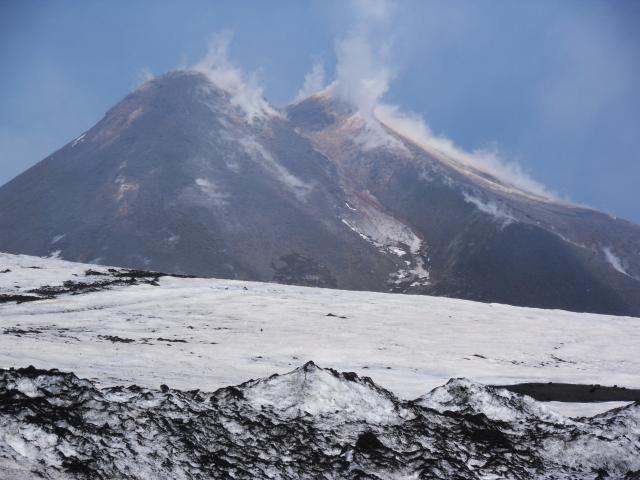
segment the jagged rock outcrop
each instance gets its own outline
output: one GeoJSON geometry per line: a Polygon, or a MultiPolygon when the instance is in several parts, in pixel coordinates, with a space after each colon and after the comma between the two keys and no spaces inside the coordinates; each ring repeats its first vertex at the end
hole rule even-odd
{"type": "Polygon", "coordinates": [[[41,478],[133,479],[272,478],[349,478],[358,479],[404,478],[463,479],[500,478],[575,479],[638,478],[640,466],[640,407],[637,403],[590,418],[566,419],[527,397],[457,378],[414,401],[402,401],[365,377],[323,369],[310,362],[287,374],[251,381],[211,393],[196,391],[182,392],[163,385],[156,391],[135,386],[103,388],[70,373],[30,368],[0,371],[0,470],[6,480],[41,478]]]}

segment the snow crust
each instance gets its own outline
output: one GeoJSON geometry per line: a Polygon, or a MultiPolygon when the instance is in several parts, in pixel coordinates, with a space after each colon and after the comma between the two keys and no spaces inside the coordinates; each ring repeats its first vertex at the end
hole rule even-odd
{"type": "Polygon", "coordinates": [[[637,387],[639,362],[635,353],[640,337],[639,319],[511,307],[440,298],[340,291],[234,281],[153,276],[141,283],[132,280],[145,272],[130,272],[131,281],[121,278],[126,271],[34,257],[0,254],[0,295],[41,296],[53,291],[50,298],[23,303],[1,302],[0,367],[32,365],[78,371],[85,381],[71,374],[33,369],[0,371],[0,470],[10,479],[119,478],[324,478],[502,478],[573,479],[630,478],[640,469],[640,404],[628,404],[595,416],[582,417],[579,405],[572,404],[571,418],[533,399],[486,385],[538,381],[613,384],[637,387]],[[310,357],[340,370],[323,369],[311,363],[292,369],[310,357]],[[265,377],[237,385],[247,378],[265,377]]]}
{"type": "Polygon", "coordinates": [[[0,371],[0,443],[0,470],[11,480],[84,478],[175,479],[227,478],[244,479],[283,479],[318,478],[339,479],[454,478],[462,480],[533,478],[543,480],[618,478],[634,478],[640,468],[640,404],[634,404],[593,417],[568,420],[555,415],[529,398],[459,378],[414,401],[403,401],[365,377],[321,368],[309,362],[290,372],[209,392],[200,390],[182,391],[165,386],[149,389],[134,385],[104,388],[69,373],[31,368],[0,371]],[[15,386],[28,385],[24,392],[15,386]]]}
{"type": "Polygon", "coordinates": [[[386,214],[374,199],[362,194],[363,198],[356,197],[352,199],[353,207],[350,203],[346,203],[347,208],[346,217],[341,219],[343,224],[358,235],[364,240],[373,245],[381,251],[392,254],[404,259],[404,266],[390,275],[390,283],[397,285],[403,284],[413,286],[428,285],[430,276],[428,266],[425,261],[427,248],[422,239],[411,228],[392,216],[386,214]]]}
{"type": "MultiPolygon", "coordinates": [[[[463,376],[479,383],[503,385],[524,382],[556,382],[613,385],[639,388],[640,361],[636,350],[640,342],[640,320],[634,318],[523,308],[436,297],[344,291],[227,280],[162,277],[154,284],[125,285],[26,303],[0,302],[0,367],[32,365],[43,368],[57,367],[111,385],[134,383],[151,388],[165,382],[178,388],[211,390],[286,371],[310,359],[341,371],[351,371],[364,375],[403,398],[415,398],[453,378],[463,376]]],[[[0,290],[0,295],[36,296],[28,291],[44,286],[59,286],[68,281],[91,283],[110,278],[108,268],[19,255],[0,254],[0,290]]]]}
{"type": "Polygon", "coordinates": [[[484,386],[463,378],[449,380],[446,385],[436,388],[424,396],[420,397],[417,401],[421,406],[442,412],[446,410],[486,415],[489,419],[510,422],[529,420],[533,417],[543,421],[558,423],[567,423],[566,419],[542,404],[529,397],[520,395],[503,389],[484,386]]]}
{"type": "Polygon", "coordinates": [[[396,423],[409,414],[405,411],[398,411],[391,395],[371,383],[335,371],[322,369],[311,362],[286,375],[275,376],[243,385],[248,389],[243,393],[254,408],[269,407],[289,419],[307,414],[315,416],[329,415],[336,416],[349,421],[364,421],[381,424],[396,423]]]}

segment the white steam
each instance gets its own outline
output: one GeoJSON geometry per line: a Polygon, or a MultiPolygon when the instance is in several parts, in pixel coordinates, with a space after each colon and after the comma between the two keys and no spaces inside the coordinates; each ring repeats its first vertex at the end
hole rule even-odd
{"type": "Polygon", "coordinates": [[[148,67],[144,67],[139,69],[135,76],[135,78],[132,87],[136,89],[141,87],[149,81],[154,80],[155,76],[148,67]]]}
{"type": "Polygon", "coordinates": [[[231,98],[231,103],[243,111],[250,123],[255,119],[278,114],[263,97],[263,87],[259,83],[256,75],[251,73],[247,79],[241,69],[231,62],[228,54],[231,37],[230,32],[224,32],[214,36],[210,42],[209,49],[204,59],[193,67],[193,70],[198,71],[206,75],[212,83],[229,94],[231,98]]]}
{"type": "Polygon", "coordinates": [[[545,198],[556,198],[555,194],[549,191],[540,183],[532,179],[516,162],[506,162],[499,157],[497,151],[487,150],[477,150],[470,153],[456,146],[453,141],[443,136],[435,135],[423,119],[416,114],[402,112],[397,106],[379,104],[375,110],[376,118],[385,125],[422,148],[431,154],[470,168],[489,174],[503,183],[545,198]]]}
{"type": "Polygon", "coordinates": [[[453,141],[441,135],[435,135],[423,119],[415,114],[402,112],[398,107],[382,103],[382,99],[387,92],[395,74],[390,62],[389,25],[392,15],[392,4],[385,0],[352,0],[351,5],[354,15],[353,25],[345,37],[337,42],[335,51],[337,60],[335,90],[337,97],[353,107],[362,121],[361,133],[356,137],[356,141],[365,148],[397,147],[399,142],[388,133],[385,126],[411,141],[431,154],[465,169],[473,169],[489,174],[504,184],[546,198],[557,198],[550,192],[541,184],[533,179],[516,163],[503,161],[495,151],[485,150],[466,152],[455,145],[453,141]]]}
{"type": "Polygon", "coordinates": [[[154,74],[153,74],[149,68],[145,67],[139,71],[138,76],[140,83],[144,83],[151,80],[155,78],[154,74]]]}
{"type": "Polygon", "coordinates": [[[313,94],[323,90],[325,87],[325,69],[323,63],[315,63],[310,71],[305,76],[303,87],[298,92],[294,100],[296,102],[308,97],[313,94]]]}
{"type": "Polygon", "coordinates": [[[389,45],[382,40],[387,37],[378,33],[385,30],[385,26],[391,15],[391,4],[385,0],[353,0],[351,4],[355,21],[347,36],[336,43],[336,55],[337,59],[336,72],[335,93],[337,97],[355,108],[362,121],[360,132],[356,139],[361,146],[367,149],[375,148],[393,143],[380,124],[375,120],[374,111],[389,88],[392,77],[392,71],[388,64],[389,45]]]}

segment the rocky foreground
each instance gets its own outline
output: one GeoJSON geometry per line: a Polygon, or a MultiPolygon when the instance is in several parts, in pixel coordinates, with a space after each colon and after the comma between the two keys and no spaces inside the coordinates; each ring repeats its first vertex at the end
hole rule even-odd
{"type": "Polygon", "coordinates": [[[33,368],[0,370],[0,471],[4,480],[41,478],[140,479],[201,479],[205,478],[256,479],[344,478],[361,479],[417,478],[460,479],[640,479],[640,402],[589,418],[570,419],[559,415],[529,397],[457,378],[412,401],[403,401],[365,377],[321,368],[310,362],[288,373],[208,392],[174,390],[163,384],[157,391],[136,386],[102,388],[71,373],[33,368]]]}

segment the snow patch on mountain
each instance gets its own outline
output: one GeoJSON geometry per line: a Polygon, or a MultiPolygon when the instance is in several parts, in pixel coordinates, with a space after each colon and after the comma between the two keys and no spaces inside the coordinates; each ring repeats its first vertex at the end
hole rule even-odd
{"type": "Polygon", "coordinates": [[[613,251],[610,247],[603,247],[602,250],[605,256],[606,261],[617,271],[623,274],[632,277],[627,271],[624,266],[623,262],[613,251]]]}
{"type": "Polygon", "coordinates": [[[214,204],[219,207],[223,207],[228,205],[228,200],[230,197],[230,195],[222,190],[219,185],[218,185],[211,180],[206,178],[197,178],[195,181],[201,192],[214,204]]]}
{"type": "Polygon", "coordinates": [[[54,236],[51,241],[51,244],[55,244],[66,237],[66,234],[60,234],[55,236],[54,236]]]}
{"type": "Polygon", "coordinates": [[[298,200],[305,201],[308,194],[313,190],[313,186],[305,182],[293,174],[273,157],[274,156],[259,142],[255,138],[248,136],[239,139],[239,142],[250,157],[261,164],[265,168],[276,174],[277,178],[298,197],[298,200]]]}
{"type": "Polygon", "coordinates": [[[518,220],[511,214],[506,207],[502,206],[495,202],[483,200],[476,196],[472,195],[465,191],[463,194],[465,202],[472,204],[479,210],[495,218],[501,226],[503,228],[512,223],[518,220]]]}
{"type": "Polygon", "coordinates": [[[379,248],[387,250],[397,255],[411,254],[416,255],[420,253],[423,242],[410,228],[393,217],[373,207],[362,202],[354,201],[355,209],[348,215],[348,219],[343,219],[343,223],[364,238],[366,238],[379,248]]]}
{"type": "Polygon", "coordinates": [[[115,196],[116,201],[122,202],[125,197],[128,193],[133,193],[137,192],[139,188],[138,184],[133,182],[129,182],[126,177],[122,175],[118,175],[114,181],[117,187],[116,191],[115,196]]]}
{"type": "Polygon", "coordinates": [[[356,233],[364,240],[376,246],[379,250],[396,256],[402,259],[404,266],[389,275],[392,285],[407,285],[412,287],[428,285],[430,274],[423,258],[426,248],[423,241],[411,228],[394,217],[385,213],[370,194],[362,193],[358,196],[354,196],[350,203],[346,204],[348,211],[342,221],[347,227],[356,233]]]}
{"type": "Polygon", "coordinates": [[[87,133],[84,133],[82,134],[74,140],[71,146],[72,148],[79,144],[80,143],[84,142],[86,134],[87,133]]]}
{"type": "Polygon", "coordinates": [[[426,286],[430,284],[430,273],[426,267],[423,259],[419,257],[414,259],[415,263],[412,265],[410,261],[406,261],[407,268],[401,268],[390,275],[391,281],[396,285],[403,285],[407,284],[411,287],[426,286]]]}

